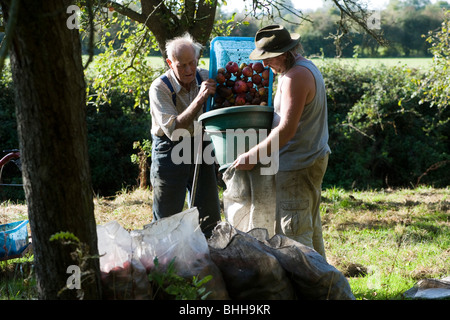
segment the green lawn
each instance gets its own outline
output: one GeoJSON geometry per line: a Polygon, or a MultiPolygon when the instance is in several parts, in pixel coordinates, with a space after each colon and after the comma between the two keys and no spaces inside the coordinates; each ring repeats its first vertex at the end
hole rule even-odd
{"type": "MultiPolygon", "coordinates": [[[[438,189],[427,187],[421,187],[414,189],[350,191],[335,187],[323,190],[322,195],[321,213],[327,260],[345,275],[357,300],[400,300],[405,298],[401,295],[421,279],[434,278],[440,279],[450,275],[450,188],[438,189]]],[[[114,198],[95,198],[95,213],[97,224],[101,225],[114,220],[127,229],[139,229],[151,221],[152,191],[140,189],[119,194],[114,198]]],[[[32,256],[27,258],[0,262],[0,299],[36,299],[35,278],[29,267],[33,260],[32,256]]],[[[0,205],[0,219],[11,221],[27,218],[27,206],[7,202],[0,205]]]]}
{"type": "Polygon", "coordinates": [[[432,62],[432,58],[341,58],[339,59],[327,58],[323,60],[321,59],[312,59],[319,66],[324,63],[330,60],[338,60],[345,64],[355,64],[359,68],[372,67],[377,66],[384,65],[388,67],[393,66],[405,66],[416,69],[425,70],[431,66],[432,62]]]}
{"type": "MultiPolygon", "coordinates": [[[[342,58],[338,59],[344,64],[355,64],[359,67],[363,68],[369,66],[375,66],[383,64],[387,66],[403,66],[405,65],[411,68],[424,69],[430,66],[432,62],[432,58],[342,58]]],[[[161,57],[153,56],[148,58],[151,63],[151,65],[158,66],[158,67],[163,65],[163,61],[161,57]]],[[[334,58],[326,58],[324,59],[316,58],[312,60],[319,66],[322,64],[332,60],[339,60],[334,58]]],[[[209,68],[209,58],[202,58],[200,61],[200,66],[207,69],[209,68]]]]}

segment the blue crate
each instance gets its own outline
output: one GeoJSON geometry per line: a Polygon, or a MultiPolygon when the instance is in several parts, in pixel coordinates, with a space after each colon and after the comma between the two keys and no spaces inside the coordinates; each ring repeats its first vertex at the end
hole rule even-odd
{"type": "Polygon", "coordinates": [[[12,257],[20,255],[29,245],[27,225],[29,220],[23,220],[6,224],[0,225],[0,259],[12,257]]]}
{"type": "MultiPolygon", "coordinates": [[[[228,61],[232,61],[237,62],[239,66],[242,62],[248,64],[252,62],[262,62],[262,60],[250,60],[249,55],[255,48],[254,38],[250,37],[216,37],[211,41],[210,50],[210,55],[209,78],[215,79],[217,75],[217,70],[220,68],[224,68],[228,61]]],[[[273,80],[274,80],[273,72],[270,70],[268,99],[268,106],[273,106],[272,101],[273,80]]],[[[209,98],[206,111],[210,111],[212,106],[214,105],[213,98],[209,98]]]]}

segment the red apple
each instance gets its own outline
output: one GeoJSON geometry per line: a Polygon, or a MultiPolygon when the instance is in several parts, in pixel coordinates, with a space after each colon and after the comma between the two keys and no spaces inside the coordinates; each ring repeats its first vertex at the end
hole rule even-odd
{"type": "Polygon", "coordinates": [[[252,79],[253,83],[257,85],[261,83],[262,79],[260,75],[258,74],[254,74],[252,77],[252,79]]]}
{"type": "Polygon", "coordinates": [[[258,97],[259,98],[255,98],[257,97],[253,98],[252,102],[251,100],[252,105],[260,105],[261,101],[262,100],[258,97]]]}
{"type": "Polygon", "coordinates": [[[217,87],[217,91],[220,96],[224,98],[228,98],[231,94],[232,96],[232,91],[231,89],[226,87],[222,85],[220,85],[217,87]]]}
{"type": "Polygon", "coordinates": [[[262,84],[263,86],[268,87],[270,83],[269,79],[264,79],[263,81],[262,79],[262,84]]]}
{"type": "Polygon", "coordinates": [[[258,92],[261,97],[265,96],[267,93],[267,89],[263,87],[259,88],[258,92]]]}
{"type": "Polygon", "coordinates": [[[235,74],[233,73],[236,73],[239,69],[239,67],[237,63],[232,61],[229,61],[226,65],[225,67],[227,71],[227,72],[235,74]]]}
{"type": "Polygon", "coordinates": [[[261,62],[258,62],[254,63],[252,67],[253,69],[256,73],[260,73],[263,72],[264,68],[263,64],[261,62]]]}
{"type": "Polygon", "coordinates": [[[236,80],[234,87],[233,86],[233,91],[236,93],[244,93],[248,91],[248,89],[247,85],[244,81],[240,80],[238,80],[237,82],[236,80]]]}
{"type": "Polygon", "coordinates": [[[235,105],[240,106],[240,105],[244,105],[247,101],[246,100],[245,94],[242,93],[237,95],[235,101],[235,105]]]}
{"type": "Polygon", "coordinates": [[[244,69],[243,67],[242,74],[246,77],[251,77],[253,74],[253,69],[251,67],[247,66],[244,69]]]}
{"type": "Polygon", "coordinates": [[[269,69],[264,69],[261,74],[261,75],[264,80],[268,80],[270,75],[270,73],[269,69]]]}
{"type": "Polygon", "coordinates": [[[223,73],[218,73],[216,77],[216,79],[217,83],[221,84],[225,83],[226,79],[223,73]]]}
{"type": "Polygon", "coordinates": [[[225,84],[226,84],[226,86],[231,88],[235,85],[235,81],[233,80],[228,79],[225,84]]]}

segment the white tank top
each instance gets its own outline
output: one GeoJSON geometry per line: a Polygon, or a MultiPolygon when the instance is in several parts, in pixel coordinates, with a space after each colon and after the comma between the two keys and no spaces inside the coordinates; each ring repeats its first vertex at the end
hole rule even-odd
{"type": "MultiPolygon", "coordinates": [[[[328,143],[327,99],[325,86],[323,78],[320,72],[313,62],[308,60],[301,60],[296,62],[296,65],[303,66],[310,70],[315,79],[316,87],[316,91],[315,96],[311,102],[305,106],[296,131],[294,136],[286,145],[281,148],[279,156],[279,171],[289,171],[302,169],[311,166],[316,159],[324,157],[327,153],[331,153],[328,143]]],[[[278,86],[274,101],[274,114],[273,127],[277,126],[280,119],[279,115],[281,98],[280,88],[284,77],[281,75],[278,81],[278,86]]]]}

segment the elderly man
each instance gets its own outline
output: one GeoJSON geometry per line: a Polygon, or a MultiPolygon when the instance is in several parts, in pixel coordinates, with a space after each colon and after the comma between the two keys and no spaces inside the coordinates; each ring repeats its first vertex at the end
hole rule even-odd
{"type": "Polygon", "coordinates": [[[249,57],[253,60],[262,60],[264,65],[270,67],[273,72],[279,75],[277,90],[274,100],[274,118],[273,129],[267,138],[246,153],[237,158],[233,165],[238,170],[251,170],[255,165],[251,160],[274,152],[279,152],[279,170],[276,174],[276,208],[275,231],[313,248],[325,258],[319,206],[321,195],[321,185],[327,166],[330,149],[328,145],[327,106],[325,85],[321,74],[317,67],[309,60],[305,59],[299,52],[301,47],[299,34],[291,34],[283,27],[279,25],[270,25],[259,30],[255,36],[255,49],[249,57]],[[279,150],[273,150],[275,146],[279,146],[279,150]]]}
{"type": "Polygon", "coordinates": [[[170,70],[153,82],[149,92],[152,121],[152,160],[150,177],[153,188],[153,214],[154,220],[173,215],[182,211],[186,197],[186,190],[190,195],[195,188],[195,198],[192,205],[198,208],[202,230],[208,238],[212,230],[220,219],[220,205],[218,195],[216,175],[214,164],[207,164],[204,160],[198,167],[198,176],[194,182],[195,160],[198,152],[203,153],[194,146],[194,132],[197,133],[196,126],[200,127],[197,122],[198,116],[203,112],[203,108],[209,96],[215,93],[216,87],[215,81],[208,78],[208,71],[197,67],[202,46],[193,40],[189,34],[175,38],[166,43],[167,62],[170,70]],[[184,139],[190,139],[189,150],[182,148],[182,152],[190,153],[181,155],[173,149],[184,139]]]}

